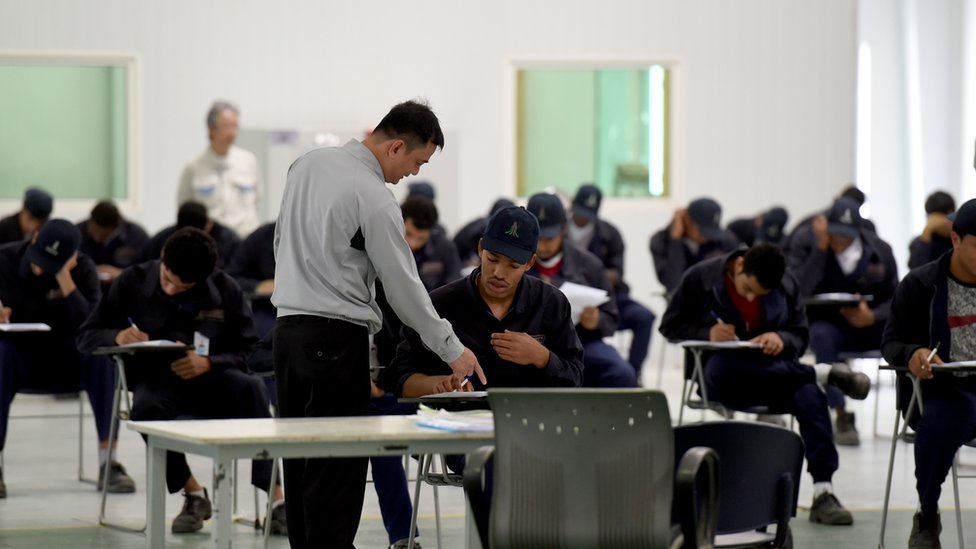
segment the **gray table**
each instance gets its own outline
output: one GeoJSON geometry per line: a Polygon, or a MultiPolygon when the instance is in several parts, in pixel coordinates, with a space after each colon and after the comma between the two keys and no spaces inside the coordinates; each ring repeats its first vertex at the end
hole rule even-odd
{"type": "Polygon", "coordinates": [[[360,417],[281,419],[249,419],[129,422],[128,427],[148,437],[147,548],[163,548],[165,525],[165,466],[167,450],[211,457],[214,463],[214,527],[211,534],[214,548],[230,548],[232,473],[232,462],[237,459],[305,458],[322,457],[353,457],[437,453],[467,453],[483,445],[494,444],[493,432],[451,432],[418,427],[411,416],[366,416],[360,417]]]}

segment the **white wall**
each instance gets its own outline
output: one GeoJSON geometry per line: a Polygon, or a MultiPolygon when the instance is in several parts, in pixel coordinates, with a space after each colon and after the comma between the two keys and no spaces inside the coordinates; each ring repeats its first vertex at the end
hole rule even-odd
{"type": "Polygon", "coordinates": [[[757,212],[774,202],[784,204],[796,218],[824,205],[854,174],[856,3],[845,0],[621,0],[553,2],[537,0],[370,2],[300,0],[278,3],[258,1],[0,0],[0,49],[125,50],[142,55],[143,205],[131,214],[156,230],[175,216],[175,185],[183,164],[205,147],[204,112],[213,98],[230,98],[242,107],[242,125],[254,127],[364,129],[376,123],[393,103],[414,96],[427,96],[447,128],[460,136],[460,181],[435,183],[460,186],[454,202],[439,204],[449,229],[484,211],[497,196],[514,192],[514,61],[549,59],[674,61],[673,200],[607,203],[605,214],[621,226],[629,245],[628,276],[639,299],[656,287],[647,250],[648,236],[667,222],[672,208],[700,195],[712,195],[725,205],[727,218],[757,212]]]}

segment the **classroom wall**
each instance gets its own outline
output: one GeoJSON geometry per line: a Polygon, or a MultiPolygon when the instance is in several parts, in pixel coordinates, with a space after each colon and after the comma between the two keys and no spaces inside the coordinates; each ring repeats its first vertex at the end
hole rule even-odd
{"type": "Polygon", "coordinates": [[[839,188],[854,178],[854,143],[857,3],[847,0],[623,0],[553,2],[537,0],[370,2],[299,0],[282,3],[251,1],[0,0],[0,49],[137,51],[142,61],[142,206],[130,213],[153,231],[171,222],[175,214],[176,183],[184,163],[205,148],[204,112],[214,98],[230,98],[242,107],[242,124],[247,127],[365,129],[376,123],[393,103],[415,96],[428,97],[447,129],[459,134],[460,181],[438,181],[437,185],[458,185],[458,192],[440,205],[446,226],[453,228],[484,211],[497,196],[514,192],[515,61],[584,60],[664,61],[674,64],[672,199],[606,202],[604,214],[620,225],[628,242],[628,274],[636,298],[651,303],[650,292],[657,287],[647,250],[648,237],[667,222],[673,208],[701,195],[712,195],[725,205],[726,218],[754,213],[774,202],[785,205],[796,219],[827,204],[839,188]]]}

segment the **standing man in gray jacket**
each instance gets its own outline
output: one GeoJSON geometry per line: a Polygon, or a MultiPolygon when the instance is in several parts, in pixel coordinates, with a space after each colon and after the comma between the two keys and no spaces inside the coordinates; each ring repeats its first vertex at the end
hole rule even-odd
{"type": "MultiPolygon", "coordinates": [[[[374,298],[374,281],[382,279],[390,305],[402,321],[419,334],[425,346],[453,369],[456,388],[471,374],[488,383],[476,358],[456,337],[449,322],[438,317],[419,278],[411,251],[404,238],[404,226],[399,206],[384,182],[395,184],[406,175],[415,175],[445,141],[437,118],[427,105],[409,100],[394,107],[362,142],[352,140],[341,147],[316,149],[300,157],[289,169],[275,234],[276,274],[272,301],[279,311],[273,346],[281,417],[315,417],[367,415],[370,396],[368,334],[381,330],[381,314],[374,298]]],[[[352,548],[362,511],[367,465],[367,458],[284,460],[285,491],[290,494],[287,516],[291,548],[352,548]]]]}

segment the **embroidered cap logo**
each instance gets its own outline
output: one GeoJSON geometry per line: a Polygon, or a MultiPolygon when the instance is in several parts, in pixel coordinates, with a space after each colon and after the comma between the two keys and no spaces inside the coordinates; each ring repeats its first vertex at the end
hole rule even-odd
{"type": "Polygon", "coordinates": [[[845,224],[852,224],[853,220],[852,211],[849,209],[845,209],[843,214],[839,217],[839,222],[845,224]]]}
{"type": "Polygon", "coordinates": [[[49,245],[44,248],[47,253],[55,257],[57,257],[59,253],[59,249],[60,241],[55,241],[53,244],[49,245]]]}
{"type": "Polygon", "coordinates": [[[596,208],[597,206],[597,197],[595,194],[591,195],[586,198],[585,205],[590,208],[596,208]]]}
{"type": "Polygon", "coordinates": [[[518,229],[518,224],[517,222],[513,222],[511,227],[503,234],[505,234],[514,238],[519,238],[518,229]]]}

